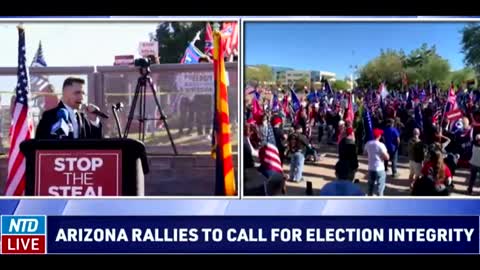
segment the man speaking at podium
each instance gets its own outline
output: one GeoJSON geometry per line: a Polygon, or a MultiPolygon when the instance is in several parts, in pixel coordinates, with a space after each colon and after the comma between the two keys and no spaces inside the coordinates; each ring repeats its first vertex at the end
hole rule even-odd
{"type": "Polygon", "coordinates": [[[85,82],[82,78],[69,77],[64,81],[63,86],[62,98],[57,107],[44,112],[38,125],[35,137],[37,139],[57,139],[63,137],[71,139],[98,139],[102,138],[102,126],[98,115],[102,115],[97,106],[91,104],[83,105],[85,95],[84,86],[85,82]],[[82,106],[85,106],[85,113],[79,111],[82,106]],[[61,132],[56,131],[61,129],[61,132]]]}

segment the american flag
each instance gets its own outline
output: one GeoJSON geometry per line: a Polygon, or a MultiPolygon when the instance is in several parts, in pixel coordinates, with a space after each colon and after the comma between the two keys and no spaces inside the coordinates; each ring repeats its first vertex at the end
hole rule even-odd
{"type": "Polygon", "coordinates": [[[263,147],[261,147],[259,151],[260,167],[260,171],[267,177],[269,177],[275,173],[282,173],[283,171],[281,163],[280,158],[279,152],[276,146],[275,140],[272,127],[269,123],[268,125],[265,138],[264,137],[263,147]]]}
{"type": "MultiPolygon", "coordinates": [[[[34,75],[32,76],[31,77],[31,92],[34,92],[41,91],[46,87],[48,86],[49,82],[48,77],[44,76],[38,76],[34,75]]],[[[41,42],[40,40],[39,46],[30,66],[33,67],[46,67],[47,65],[43,55],[43,51],[41,42]]]]}
{"type": "Polygon", "coordinates": [[[224,22],[221,31],[223,36],[224,42],[225,49],[226,55],[228,58],[233,52],[232,44],[233,42],[233,38],[238,38],[238,34],[236,35],[235,36],[234,32],[237,28],[236,26],[236,22],[224,22]]]}
{"type": "Polygon", "coordinates": [[[433,123],[438,123],[439,125],[442,123],[440,123],[443,111],[443,107],[441,106],[437,106],[437,107],[432,119],[433,123]]]}
{"type": "Polygon", "coordinates": [[[238,55],[238,51],[239,35],[239,26],[237,22],[234,22],[233,27],[233,32],[230,40],[231,40],[230,44],[232,52],[234,55],[238,55]]]}
{"type": "Polygon", "coordinates": [[[457,105],[456,96],[454,88],[454,85],[452,81],[450,88],[448,92],[448,101],[449,106],[447,110],[448,111],[457,109],[458,106],[457,105]]]}
{"type": "Polygon", "coordinates": [[[20,151],[20,144],[25,140],[31,139],[33,134],[33,123],[29,115],[28,102],[28,78],[26,66],[25,37],[24,29],[22,27],[18,27],[19,34],[18,57],[17,85],[15,91],[16,98],[15,101],[12,119],[10,148],[8,162],[8,173],[5,192],[5,196],[20,196],[24,194],[25,188],[25,175],[26,171],[25,164],[25,157],[20,151]]]}

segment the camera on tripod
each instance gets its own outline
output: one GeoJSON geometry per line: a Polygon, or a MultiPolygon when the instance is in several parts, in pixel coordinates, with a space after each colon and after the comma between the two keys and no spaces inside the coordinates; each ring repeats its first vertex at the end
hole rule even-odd
{"type": "Polygon", "coordinates": [[[134,64],[137,67],[142,68],[146,68],[150,67],[151,63],[150,59],[146,58],[137,58],[139,59],[135,59],[134,64]]]}
{"type": "MultiPolygon", "coordinates": [[[[145,121],[152,120],[162,120],[173,149],[175,155],[179,154],[178,153],[167,123],[166,118],[163,112],[156,92],[156,88],[150,75],[151,72],[150,67],[151,64],[158,64],[158,61],[156,61],[155,56],[151,55],[146,58],[139,58],[134,60],[134,64],[139,70],[141,76],[138,78],[133,99],[131,104],[123,137],[127,139],[130,130],[131,124],[134,119],[137,106],[137,102],[139,102],[139,114],[136,119],[138,122],[138,134],[139,138],[143,143],[145,140],[145,121]],[[146,99],[147,95],[146,90],[151,89],[151,96],[153,97],[156,106],[160,115],[159,119],[157,118],[147,118],[146,115],[147,110],[146,107],[147,101],[146,99]]],[[[122,106],[118,104],[111,108],[114,110],[122,106]]],[[[119,130],[119,134],[121,134],[121,130],[119,130]]]]}

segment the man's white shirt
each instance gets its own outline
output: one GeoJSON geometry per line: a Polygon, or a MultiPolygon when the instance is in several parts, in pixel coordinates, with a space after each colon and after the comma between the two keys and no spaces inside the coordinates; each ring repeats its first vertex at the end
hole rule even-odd
{"type": "MultiPolygon", "coordinates": [[[[71,122],[72,123],[73,133],[75,139],[79,138],[79,132],[80,132],[79,128],[79,124],[77,120],[76,113],[79,111],[70,107],[64,103],[64,105],[67,110],[68,111],[71,122]]],[[[93,126],[98,127],[100,126],[100,120],[97,116],[95,121],[90,121],[90,122],[93,126]]]]}

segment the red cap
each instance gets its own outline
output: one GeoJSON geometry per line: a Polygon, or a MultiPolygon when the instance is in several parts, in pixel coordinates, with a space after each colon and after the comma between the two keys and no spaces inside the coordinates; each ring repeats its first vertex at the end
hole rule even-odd
{"type": "Polygon", "coordinates": [[[377,128],[376,127],[373,131],[374,138],[376,139],[382,136],[383,134],[383,130],[377,128]]]}
{"type": "Polygon", "coordinates": [[[273,126],[278,124],[282,123],[282,119],[279,117],[274,117],[271,122],[271,123],[273,126]]]}
{"type": "Polygon", "coordinates": [[[352,132],[354,131],[352,127],[348,127],[346,130],[346,135],[349,136],[354,133],[352,132]]]}

